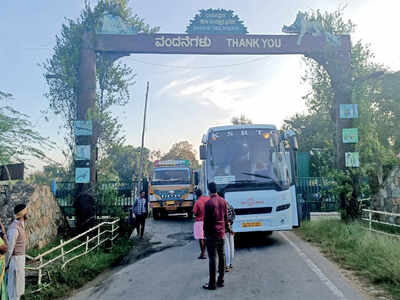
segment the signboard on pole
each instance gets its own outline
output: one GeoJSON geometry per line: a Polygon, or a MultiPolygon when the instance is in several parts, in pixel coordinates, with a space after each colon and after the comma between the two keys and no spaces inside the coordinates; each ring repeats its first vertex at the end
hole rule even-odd
{"type": "Polygon", "coordinates": [[[358,104],[340,104],[340,118],[343,119],[353,119],[358,118],[358,104]]]}
{"type": "Polygon", "coordinates": [[[342,132],[343,142],[344,143],[358,143],[358,128],[344,128],[342,132]]]}
{"type": "Polygon", "coordinates": [[[90,181],[90,168],[75,168],[75,183],[89,183],[90,181]]]}
{"type": "Polygon", "coordinates": [[[345,155],[345,161],[346,167],[351,168],[357,168],[360,166],[359,157],[359,153],[357,152],[346,152],[345,155]]]}
{"type": "Polygon", "coordinates": [[[75,156],[75,160],[90,160],[91,150],[91,146],[89,145],[77,145],[76,147],[75,156]]]}
{"type": "Polygon", "coordinates": [[[74,132],[75,136],[88,136],[92,135],[93,128],[91,120],[78,120],[74,121],[74,132]]]}

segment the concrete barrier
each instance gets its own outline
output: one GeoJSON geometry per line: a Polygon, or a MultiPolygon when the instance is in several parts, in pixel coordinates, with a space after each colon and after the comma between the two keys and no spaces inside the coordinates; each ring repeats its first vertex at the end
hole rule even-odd
{"type": "Polygon", "coordinates": [[[318,220],[335,219],[340,219],[340,213],[338,212],[311,212],[310,215],[310,220],[313,221],[318,220]]]}

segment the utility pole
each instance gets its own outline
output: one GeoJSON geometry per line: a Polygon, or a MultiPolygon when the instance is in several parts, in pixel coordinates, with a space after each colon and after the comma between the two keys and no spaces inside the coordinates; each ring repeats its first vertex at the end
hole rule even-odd
{"type": "Polygon", "coordinates": [[[149,82],[147,82],[147,86],[145,100],[144,117],[143,121],[142,138],[141,148],[140,157],[139,177],[139,182],[141,182],[143,174],[143,160],[144,144],[145,132],[146,122],[147,108],[148,98],[149,86],[149,82]]]}

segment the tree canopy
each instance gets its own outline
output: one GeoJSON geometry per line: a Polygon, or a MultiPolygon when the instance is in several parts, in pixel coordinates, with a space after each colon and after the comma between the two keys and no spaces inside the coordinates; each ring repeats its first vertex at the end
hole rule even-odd
{"type": "Polygon", "coordinates": [[[243,114],[242,114],[238,117],[232,117],[231,121],[233,125],[241,125],[252,124],[252,121],[243,114]]]}
{"type": "MultiPolygon", "coordinates": [[[[63,117],[65,123],[64,127],[69,134],[66,138],[66,142],[70,148],[74,146],[73,131],[73,123],[77,115],[77,104],[79,89],[79,77],[80,49],[82,42],[82,36],[85,30],[94,34],[97,27],[101,24],[103,14],[107,12],[117,15],[133,26],[137,27],[141,33],[150,33],[158,31],[158,27],[152,28],[148,25],[138,16],[133,14],[132,10],[128,8],[128,0],[99,0],[93,8],[87,0],[85,6],[78,20],[67,19],[60,32],[56,37],[56,44],[53,50],[53,55],[42,65],[48,86],[46,96],[49,100],[49,107],[52,112],[63,117]]],[[[96,134],[99,139],[100,151],[107,151],[110,144],[120,143],[123,139],[121,135],[121,126],[116,118],[112,117],[110,109],[113,105],[125,105],[130,99],[129,86],[134,84],[134,69],[120,62],[115,61],[115,57],[104,54],[97,54],[96,61],[96,77],[97,81],[96,102],[91,116],[96,122],[96,134]]]]}
{"type": "Polygon", "coordinates": [[[64,181],[68,182],[69,181],[73,181],[73,171],[71,168],[67,168],[60,164],[55,162],[43,166],[43,170],[35,172],[29,176],[28,181],[34,184],[45,184],[50,185],[52,180],[55,180],[60,182],[64,181]]]}
{"type": "Polygon", "coordinates": [[[171,148],[166,154],[162,156],[162,160],[176,159],[180,159],[189,160],[191,164],[191,166],[195,169],[199,168],[199,163],[197,159],[196,158],[196,152],[194,149],[193,145],[191,144],[187,141],[181,141],[176,143],[171,147],[171,148]]]}
{"type": "MultiPolygon", "coordinates": [[[[140,153],[141,147],[134,147],[130,145],[115,145],[108,151],[108,155],[101,159],[98,165],[98,175],[100,181],[120,181],[127,182],[139,177],[140,153]]],[[[150,176],[153,164],[150,160],[150,150],[144,147],[143,158],[143,176],[150,176]]]]}
{"type": "Polygon", "coordinates": [[[14,109],[10,104],[13,99],[11,94],[0,91],[0,163],[1,165],[16,161],[22,161],[28,157],[34,157],[40,159],[46,158],[45,150],[50,148],[53,144],[50,142],[38,132],[33,129],[33,125],[29,119],[28,116],[14,109]]]}
{"type": "MultiPolygon", "coordinates": [[[[360,154],[360,168],[352,171],[368,176],[370,185],[373,191],[381,184],[385,175],[396,163],[395,156],[400,150],[400,136],[397,129],[400,125],[400,116],[399,87],[399,73],[392,73],[384,66],[374,61],[374,56],[369,47],[360,41],[353,43],[351,60],[352,96],[352,102],[358,104],[359,118],[354,121],[354,127],[358,128],[359,141],[356,145],[356,149],[360,154]]],[[[314,148],[320,149],[322,156],[319,167],[324,175],[328,175],[334,168],[334,158],[336,154],[335,111],[332,85],[331,80],[326,70],[311,58],[305,58],[306,70],[303,81],[310,84],[311,90],[302,98],[306,102],[307,114],[298,114],[285,121],[284,128],[293,128],[299,136],[299,151],[309,152],[314,148]]],[[[308,14],[309,19],[320,20],[327,31],[337,34],[354,32],[354,24],[350,21],[344,21],[343,11],[340,9],[332,13],[323,13],[315,11],[308,14]]]]}

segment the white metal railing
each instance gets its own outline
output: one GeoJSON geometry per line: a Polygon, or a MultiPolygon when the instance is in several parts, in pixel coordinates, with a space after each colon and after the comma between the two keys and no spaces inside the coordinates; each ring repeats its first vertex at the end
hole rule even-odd
{"type": "Polygon", "coordinates": [[[59,245],[35,257],[25,256],[34,263],[39,265],[33,266],[27,266],[25,270],[38,271],[38,285],[42,285],[42,280],[44,268],[52,264],[58,263],[61,265],[61,269],[64,269],[67,264],[74,260],[87,254],[102,245],[107,241],[110,241],[112,247],[114,241],[118,236],[119,225],[118,227],[119,218],[110,222],[103,222],[83,233],[82,233],[67,241],[61,240],[59,245]],[[84,239],[86,240],[69,249],[68,245],[79,239],[84,239]],[[45,258],[56,251],[60,251],[61,254],[46,261],[45,258]],[[74,254],[79,248],[84,248],[84,250],[74,254]]]}
{"type": "Polygon", "coordinates": [[[392,234],[387,233],[379,230],[372,229],[372,225],[373,223],[385,225],[400,228],[400,225],[394,224],[395,223],[386,222],[374,219],[373,216],[376,215],[380,215],[396,217],[400,217],[400,214],[396,213],[386,212],[382,211],[378,211],[367,209],[362,209],[363,214],[367,213],[368,218],[363,215],[361,219],[368,222],[368,230],[371,231],[395,237],[400,238],[400,235],[392,234]]]}

